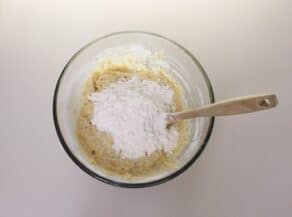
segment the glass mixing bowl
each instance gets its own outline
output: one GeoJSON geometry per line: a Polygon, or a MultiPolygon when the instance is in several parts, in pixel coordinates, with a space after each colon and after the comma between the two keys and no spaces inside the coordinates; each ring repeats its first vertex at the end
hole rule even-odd
{"type": "Polygon", "coordinates": [[[57,82],[54,95],[53,104],[53,115],[56,131],[62,145],[69,156],[81,169],[93,177],[104,182],[115,186],[126,187],[146,187],[162,183],[172,179],[182,173],[193,164],[203,151],[211,135],[214,122],[214,117],[197,118],[187,121],[189,132],[190,142],[177,158],[177,167],[172,170],[168,171],[139,180],[130,181],[121,179],[120,177],[106,175],[97,167],[90,164],[79,149],[79,145],[76,136],[76,122],[80,112],[82,88],[91,73],[98,54],[106,49],[131,44],[141,45],[151,51],[162,51],[164,54],[164,60],[170,65],[168,72],[183,88],[186,103],[186,107],[191,108],[214,102],[214,96],[211,84],[207,75],[200,63],[189,51],[174,41],[160,35],[151,33],[134,31],[113,33],[97,39],[84,46],[76,53],[71,58],[64,68],[57,82]]]}

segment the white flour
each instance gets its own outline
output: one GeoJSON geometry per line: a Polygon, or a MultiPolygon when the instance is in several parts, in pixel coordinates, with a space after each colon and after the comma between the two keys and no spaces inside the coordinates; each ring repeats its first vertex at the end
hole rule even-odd
{"type": "Polygon", "coordinates": [[[163,150],[169,154],[178,142],[178,133],[176,127],[166,128],[165,117],[165,113],[171,111],[172,103],[173,90],[166,86],[161,86],[156,82],[148,80],[141,80],[135,76],[129,80],[120,80],[111,84],[106,88],[99,92],[91,94],[89,98],[94,104],[92,124],[96,126],[100,130],[110,133],[113,139],[113,149],[121,153],[123,157],[134,159],[150,154],[156,150],[163,150]]]}

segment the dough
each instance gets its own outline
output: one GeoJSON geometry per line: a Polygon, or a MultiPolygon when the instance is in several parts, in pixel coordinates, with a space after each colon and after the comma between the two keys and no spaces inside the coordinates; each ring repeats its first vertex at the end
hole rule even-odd
{"type": "Polygon", "coordinates": [[[175,125],[179,133],[179,139],[176,147],[172,154],[167,154],[162,151],[156,151],[147,156],[136,159],[129,159],[121,157],[111,146],[113,143],[111,136],[105,132],[101,132],[94,126],[91,123],[93,108],[93,103],[87,99],[89,94],[101,90],[111,83],[116,81],[121,78],[128,79],[135,74],[141,79],[146,79],[155,81],[163,85],[167,85],[174,90],[173,102],[175,111],[181,111],[183,108],[183,97],[182,88],[162,70],[150,70],[143,66],[133,66],[131,62],[118,63],[114,63],[109,60],[98,66],[97,70],[93,72],[85,85],[82,100],[82,105],[79,117],[77,123],[77,137],[80,144],[80,149],[90,163],[96,166],[104,172],[110,175],[119,176],[124,179],[130,180],[137,179],[156,174],[170,169],[176,166],[175,158],[181,153],[187,142],[187,131],[185,122],[180,122],[175,125]]]}

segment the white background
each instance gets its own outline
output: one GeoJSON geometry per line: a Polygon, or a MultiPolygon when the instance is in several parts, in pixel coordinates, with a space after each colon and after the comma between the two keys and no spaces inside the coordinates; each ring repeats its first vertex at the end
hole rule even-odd
{"type": "Polygon", "coordinates": [[[270,216],[287,217],[292,216],[292,126],[291,104],[292,60],[292,2],[288,0],[233,0],[169,1],[147,0],[143,1],[83,0],[0,0],[0,200],[0,216],[84,217],[103,216],[175,217],[180,216],[220,217],[266,217],[270,216]],[[141,30],[155,32],[174,39],[190,50],[200,61],[206,70],[212,82],[217,100],[243,95],[270,92],[278,94],[280,105],[274,110],[242,116],[217,118],[210,142],[198,161],[186,173],[171,181],[159,186],[143,189],[122,189],[106,185],[90,177],[78,168],[69,158],[59,143],[53,124],[52,111],[52,100],[55,83],[66,61],[84,44],[102,35],[121,30],[141,30]]]}

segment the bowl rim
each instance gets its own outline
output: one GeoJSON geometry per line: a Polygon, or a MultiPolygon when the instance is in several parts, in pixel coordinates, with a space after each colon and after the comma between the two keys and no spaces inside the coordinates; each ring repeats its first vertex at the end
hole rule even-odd
{"type": "Polygon", "coordinates": [[[188,50],[184,47],[173,40],[159,34],[150,32],[142,31],[131,30],[129,31],[123,31],[115,32],[99,37],[92,41],[86,44],[77,51],[69,60],[64,67],[57,81],[54,92],[52,105],[53,109],[53,119],[55,127],[56,133],[64,149],[71,159],[81,169],[89,175],[94,178],[107,184],[114,186],[128,188],[141,188],[153,186],[161,184],[171,180],[181,174],[189,168],[199,157],[202,153],[206,146],[211,136],[213,130],[215,118],[214,117],[210,117],[208,130],[202,144],[197,151],[194,156],[179,169],[176,171],[168,175],[152,181],[137,183],[131,183],[121,182],[104,177],[96,173],[90,169],[79,160],[70,149],[65,140],[62,134],[59,124],[58,120],[57,107],[57,102],[59,90],[63,77],[67,69],[74,60],[81,53],[89,47],[97,42],[109,37],[118,35],[129,34],[135,34],[148,35],[163,39],[173,44],[185,52],[193,61],[197,66],[202,74],[205,80],[208,90],[210,100],[211,104],[215,102],[214,92],[209,78],[206,72],[200,63],[194,55],[188,50]]]}

